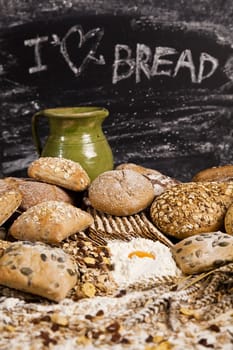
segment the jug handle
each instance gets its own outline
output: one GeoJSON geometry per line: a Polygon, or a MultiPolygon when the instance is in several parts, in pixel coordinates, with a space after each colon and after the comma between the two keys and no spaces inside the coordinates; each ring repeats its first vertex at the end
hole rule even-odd
{"type": "Polygon", "coordinates": [[[38,129],[38,118],[44,114],[40,111],[36,113],[32,116],[32,136],[37,152],[40,157],[43,149],[42,146],[38,129]]]}

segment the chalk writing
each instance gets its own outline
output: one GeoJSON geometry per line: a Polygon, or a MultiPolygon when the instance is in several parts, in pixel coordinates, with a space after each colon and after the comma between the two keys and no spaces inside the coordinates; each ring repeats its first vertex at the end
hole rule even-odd
{"type": "Polygon", "coordinates": [[[36,66],[32,67],[29,68],[29,72],[30,74],[35,73],[42,71],[47,70],[47,65],[43,65],[42,63],[41,54],[41,44],[48,41],[48,36],[43,36],[45,37],[38,37],[33,39],[25,40],[23,45],[31,47],[34,46],[34,50],[35,60],[36,66]]]}
{"type": "Polygon", "coordinates": [[[112,82],[115,84],[122,80],[131,77],[134,73],[136,83],[141,82],[141,73],[143,72],[147,79],[157,76],[163,76],[176,77],[182,68],[185,68],[189,70],[192,83],[200,83],[214,74],[218,66],[218,59],[205,52],[201,52],[199,58],[199,67],[195,67],[191,50],[189,49],[185,49],[179,54],[175,48],[169,47],[156,47],[153,56],[151,49],[147,46],[143,44],[137,44],[136,49],[136,58],[132,57],[132,49],[127,45],[121,45],[119,44],[115,46],[115,57],[113,67],[113,77],[112,82]],[[174,55],[173,60],[168,58],[172,56],[174,55]],[[208,65],[208,72],[205,65],[208,65]],[[165,67],[169,67],[166,70],[165,67]]]}
{"type": "Polygon", "coordinates": [[[75,76],[79,76],[84,70],[90,61],[93,61],[94,63],[103,65],[105,62],[104,58],[101,54],[97,59],[95,56],[96,51],[104,34],[104,30],[100,28],[96,28],[87,32],[85,35],[82,28],[80,25],[76,25],[71,28],[60,42],[60,51],[68,65],[75,75],[75,76]],[[79,67],[75,66],[75,65],[70,58],[66,42],[70,35],[75,34],[73,33],[78,33],[79,37],[78,48],[81,48],[89,39],[94,38],[95,38],[94,44],[92,46],[79,67]]]}
{"type": "MultiPolygon", "coordinates": [[[[135,82],[140,83],[145,76],[148,80],[157,76],[165,76],[173,78],[177,77],[185,69],[190,75],[190,80],[192,83],[199,84],[204,80],[212,76],[215,72],[219,64],[218,59],[205,52],[199,52],[198,62],[194,63],[193,54],[190,48],[186,48],[179,53],[175,47],[157,46],[152,49],[148,46],[142,43],[136,43],[135,56],[131,47],[125,44],[117,44],[113,46],[114,54],[114,61],[112,64],[113,69],[112,78],[112,83],[116,84],[121,81],[135,76],[135,82]]],[[[35,66],[28,68],[29,74],[33,74],[50,69],[46,64],[42,64],[42,46],[45,44],[59,47],[59,52],[70,69],[77,78],[87,69],[88,65],[92,63],[103,66],[107,64],[105,58],[102,54],[96,56],[97,49],[100,45],[104,35],[104,29],[98,27],[92,29],[85,33],[81,25],[74,25],[69,29],[65,35],[61,38],[56,34],[51,34],[51,40],[49,36],[44,36],[30,39],[24,41],[24,45],[30,47],[34,47],[34,54],[35,66]],[[75,63],[75,56],[72,60],[69,50],[71,49],[68,45],[68,39],[75,35],[75,39],[77,47],[75,51],[77,60],[81,55],[80,50],[87,44],[89,44],[87,52],[79,64],[75,63]]]]}
{"type": "MultiPolygon", "coordinates": [[[[76,77],[80,76],[90,61],[96,64],[102,65],[106,64],[104,58],[101,54],[98,58],[94,56],[104,34],[104,30],[101,28],[95,28],[91,30],[84,34],[83,28],[79,25],[74,25],[76,26],[71,27],[61,40],[57,34],[52,34],[51,44],[60,47],[60,52],[66,62],[76,77]],[[89,39],[95,39],[92,44],[87,54],[84,58],[82,62],[78,68],[71,59],[68,50],[67,45],[67,41],[69,37],[74,34],[78,34],[78,42],[77,46],[79,50],[89,39]]],[[[31,74],[39,72],[48,69],[47,65],[42,65],[41,52],[41,44],[48,41],[49,38],[47,37],[40,37],[23,41],[25,46],[34,46],[35,61],[36,65],[35,67],[29,67],[29,73],[31,74]]],[[[77,52],[78,55],[78,49],[77,52]]]]}

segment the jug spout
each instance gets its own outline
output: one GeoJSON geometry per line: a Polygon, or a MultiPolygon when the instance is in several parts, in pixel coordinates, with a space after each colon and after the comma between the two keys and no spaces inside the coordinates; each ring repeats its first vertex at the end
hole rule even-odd
{"type": "Polygon", "coordinates": [[[73,160],[79,162],[87,172],[92,181],[95,178],[102,172],[113,169],[113,156],[112,151],[107,139],[102,130],[102,123],[109,114],[107,108],[97,107],[64,107],[41,110],[32,116],[32,134],[35,146],[39,156],[50,156],[61,157],[73,160]],[[40,138],[38,124],[39,118],[47,118],[49,126],[49,134],[43,147],[40,138]]]}

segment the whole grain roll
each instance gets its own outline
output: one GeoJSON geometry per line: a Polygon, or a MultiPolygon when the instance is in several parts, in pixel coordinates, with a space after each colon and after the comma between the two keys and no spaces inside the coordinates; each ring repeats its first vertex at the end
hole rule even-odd
{"type": "Polygon", "coordinates": [[[204,233],[191,237],[184,239],[171,247],[172,253],[175,260],[180,269],[186,274],[194,274],[198,273],[205,272],[233,261],[233,237],[220,231],[214,232],[204,233]]]}
{"type": "Polygon", "coordinates": [[[88,191],[88,194],[91,206],[98,210],[107,214],[119,216],[126,216],[134,214],[143,210],[149,206],[154,198],[154,191],[151,182],[142,175],[132,170],[112,170],[100,174],[91,184],[88,191]]]}
{"type": "Polygon", "coordinates": [[[163,233],[176,238],[181,239],[197,234],[207,232],[212,232],[220,230],[224,227],[224,218],[228,208],[233,201],[233,182],[224,182],[220,183],[216,182],[202,183],[193,183],[185,183],[172,187],[155,199],[152,204],[150,210],[151,219],[153,222],[163,233]]]}
{"type": "Polygon", "coordinates": [[[193,176],[192,181],[197,182],[209,182],[213,181],[218,182],[232,181],[233,179],[233,165],[231,164],[225,164],[227,165],[218,166],[204,169],[200,171],[193,176]]]}

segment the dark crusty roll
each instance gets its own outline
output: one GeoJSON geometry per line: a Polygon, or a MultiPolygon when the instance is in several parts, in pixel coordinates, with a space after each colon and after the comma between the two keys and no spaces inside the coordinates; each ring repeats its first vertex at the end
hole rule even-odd
{"type": "Polygon", "coordinates": [[[75,204],[75,198],[74,193],[58,186],[34,180],[29,178],[24,178],[8,177],[4,179],[5,181],[19,190],[22,196],[22,200],[19,209],[24,211],[37,204],[46,201],[54,200],[66,202],[71,204],[75,204]]]}

